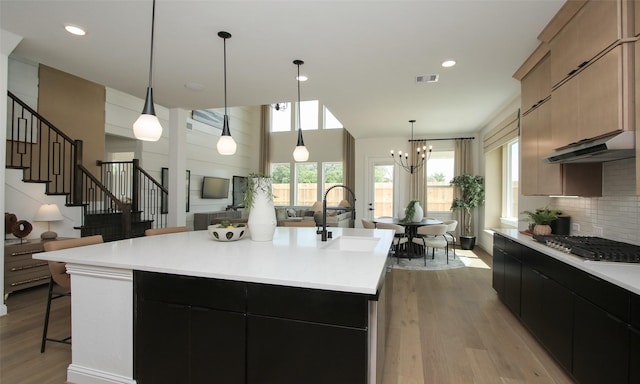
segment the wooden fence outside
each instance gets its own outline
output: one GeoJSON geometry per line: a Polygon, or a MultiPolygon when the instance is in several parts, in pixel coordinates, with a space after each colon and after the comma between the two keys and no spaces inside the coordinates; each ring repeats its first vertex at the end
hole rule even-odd
{"type": "MultiPolygon", "coordinates": [[[[428,188],[427,193],[427,202],[425,212],[438,212],[449,211],[453,200],[453,187],[447,185],[443,186],[433,186],[428,188]]],[[[386,216],[395,216],[393,212],[393,183],[375,183],[375,200],[374,213],[375,217],[386,216]]],[[[317,184],[312,183],[298,185],[298,204],[295,206],[311,206],[318,200],[317,195],[317,184]]],[[[274,200],[274,204],[278,206],[285,206],[294,205],[289,201],[290,191],[290,184],[285,183],[281,184],[273,184],[274,200]]],[[[338,188],[331,190],[327,198],[327,206],[336,206],[343,198],[343,193],[344,189],[338,188]]],[[[328,188],[336,184],[328,184],[328,188]]]]}

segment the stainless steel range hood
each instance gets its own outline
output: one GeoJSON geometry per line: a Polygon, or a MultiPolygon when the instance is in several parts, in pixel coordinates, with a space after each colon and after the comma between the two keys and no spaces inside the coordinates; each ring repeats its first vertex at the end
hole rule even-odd
{"type": "Polygon", "coordinates": [[[580,141],[574,145],[560,149],[551,154],[547,155],[544,161],[547,163],[570,163],[603,162],[635,157],[635,131],[625,131],[617,134],[600,138],[580,141]]]}

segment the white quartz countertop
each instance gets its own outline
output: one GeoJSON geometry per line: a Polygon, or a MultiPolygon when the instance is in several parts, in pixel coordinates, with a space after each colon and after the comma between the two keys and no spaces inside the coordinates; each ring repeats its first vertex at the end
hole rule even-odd
{"type": "Polygon", "coordinates": [[[32,256],[36,259],[58,261],[73,264],[109,268],[146,271],[299,287],[367,294],[376,294],[387,262],[388,251],[392,241],[394,232],[390,230],[370,229],[330,228],[334,238],[322,243],[314,227],[277,227],[272,242],[255,242],[248,237],[232,242],[220,242],[212,240],[207,231],[195,231],[137,238],[57,251],[39,253],[32,256]],[[331,249],[331,241],[340,241],[341,236],[344,240],[350,237],[361,238],[368,244],[375,243],[372,249],[347,250],[331,249]]]}
{"type": "Polygon", "coordinates": [[[590,261],[577,256],[559,251],[545,245],[535,240],[530,236],[521,233],[515,229],[495,229],[496,232],[506,236],[530,248],[534,249],[577,268],[628,290],[636,294],[640,295],[640,264],[616,262],[590,261]]]}

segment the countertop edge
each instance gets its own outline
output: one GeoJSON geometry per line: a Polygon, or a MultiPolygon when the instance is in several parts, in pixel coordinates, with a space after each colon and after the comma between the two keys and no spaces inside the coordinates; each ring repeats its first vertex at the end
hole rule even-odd
{"type": "Polygon", "coordinates": [[[515,229],[493,228],[494,231],[527,247],[533,249],[583,271],[593,275],[627,290],[637,295],[640,295],[640,264],[615,262],[587,261],[577,256],[558,251],[543,244],[533,239],[533,237],[521,233],[515,229]]]}

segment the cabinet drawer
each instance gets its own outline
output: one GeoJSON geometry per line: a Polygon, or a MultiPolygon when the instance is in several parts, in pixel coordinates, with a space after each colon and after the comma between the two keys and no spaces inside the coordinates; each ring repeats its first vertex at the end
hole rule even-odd
{"type": "Polygon", "coordinates": [[[612,284],[597,277],[582,271],[576,269],[573,274],[574,276],[574,292],[607,312],[628,323],[630,318],[630,293],[622,288],[612,284]]]}
{"type": "Polygon", "coordinates": [[[631,294],[631,306],[630,323],[635,327],[640,330],[640,297],[639,295],[631,294]]]}
{"type": "Polygon", "coordinates": [[[5,293],[7,293],[26,288],[47,283],[50,276],[48,267],[40,267],[14,271],[5,271],[5,293]]]}
{"type": "Polygon", "coordinates": [[[301,288],[277,286],[258,284],[249,284],[247,309],[248,313],[252,314],[337,325],[367,328],[368,298],[364,295],[301,288]]]}
{"type": "Polygon", "coordinates": [[[223,310],[244,312],[246,293],[245,283],[215,279],[140,271],[134,271],[134,284],[137,299],[154,301],[223,310]]]}

